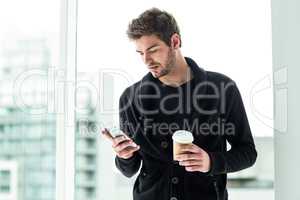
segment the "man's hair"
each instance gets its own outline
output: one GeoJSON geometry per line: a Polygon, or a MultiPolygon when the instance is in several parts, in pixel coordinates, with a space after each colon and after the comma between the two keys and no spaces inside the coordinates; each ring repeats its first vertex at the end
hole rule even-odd
{"type": "MultiPolygon", "coordinates": [[[[143,36],[156,35],[159,39],[163,41],[169,46],[171,45],[171,38],[174,33],[176,33],[180,36],[180,32],[179,28],[175,19],[172,15],[165,11],[155,8],[151,8],[151,9],[144,11],[141,15],[140,13],[139,17],[132,20],[128,27],[127,34],[129,38],[130,39],[135,40],[140,38],[143,36]]],[[[181,43],[180,41],[180,45],[181,47],[181,43]]]]}

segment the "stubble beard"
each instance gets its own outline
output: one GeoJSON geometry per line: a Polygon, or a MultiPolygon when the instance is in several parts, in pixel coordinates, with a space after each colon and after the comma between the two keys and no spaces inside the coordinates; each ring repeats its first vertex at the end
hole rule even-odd
{"type": "Polygon", "coordinates": [[[160,78],[170,73],[170,72],[175,66],[176,59],[175,55],[175,51],[171,49],[170,49],[168,53],[168,56],[167,61],[165,66],[158,75],[154,74],[152,75],[156,78],[160,78]]]}

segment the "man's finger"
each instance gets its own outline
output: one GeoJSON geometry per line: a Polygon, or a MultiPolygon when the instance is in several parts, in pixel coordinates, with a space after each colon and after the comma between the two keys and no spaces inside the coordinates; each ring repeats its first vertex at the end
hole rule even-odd
{"type": "Polygon", "coordinates": [[[123,135],[119,135],[121,136],[118,136],[114,138],[113,139],[113,145],[112,143],[113,148],[114,148],[122,143],[126,141],[131,141],[131,140],[123,135]]]}
{"type": "Polygon", "coordinates": [[[190,153],[188,154],[182,154],[176,155],[175,160],[181,161],[190,160],[203,160],[201,154],[190,153]]]}
{"type": "Polygon", "coordinates": [[[108,139],[112,142],[113,142],[113,138],[114,139],[112,135],[110,133],[105,127],[102,131],[101,129],[102,134],[108,139]]]}
{"type": "Polygon", "coordinates": [[[181,150],[181,151],[185,152],[200,153],[202,152],[202,149],[199,147],[193,144],[191,145],[187,145],[182,147],[181,150]]]}
{"type": "Polygon", "coordinates": [[[185,167],[186,171],[192,172],[197,171],[201,171],[202,170],[202,166],[194,165],[195,166],[191,166],[185,167]]]}
{"type": "Polygon", "coordinates": [[[129,140],[125,141],[121,143],[120,143],[114,147],[114,150],[117,152],[119,152],[125,149],[126,149],[126,148],[131,146],[132,147],[137,147],[137,145],[132,141],[129,140]]]}
{"type": "Polygon", "coordinates": [[[180,160],[179,165],[184,166],[195,166],[193,165],[198,166],[202,165],[203,161],[199,160],[189,160],[185,161],[181,161],[180,160]]]}
{"type": "Polygon", "coordinates": [[[116,154],[120,157],[124,157],[122,158],[127,157],[135,152],[140,149],[140,146],[134,147],[130,146],[120,152],[116,154]]]}

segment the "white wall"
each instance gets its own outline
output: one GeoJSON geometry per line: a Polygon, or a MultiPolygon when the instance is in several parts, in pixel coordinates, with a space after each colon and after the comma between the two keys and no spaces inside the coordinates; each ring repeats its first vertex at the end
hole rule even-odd
{"type": "Polygon", "coordinates": [[[299,118],[300,108],[299,104],[300,100],[300,81],[299,77],[300,73],[300,60],[299,56],[300,48],[300,11],[300,1],[292,0],[272,0],[273,57],[274,83],[274,109],[275,128],[274,132],[275,140],[275,199],[278,200],[286,199],[291,200],[300,200],[300,194],[299,186],[300,174],[299,167],[300,165],[300,158],[299,154],[300,150],[299,118]]]}
{"type": "Polygon", "coordinates": [[[252,131],[257,136],[273,136],[272,82],[271,27],[270,0],[254,0],[250,1],[232,0],[227,1],[219,0],[202,0],[196,1],[188,0],[184,1],[176,0],[156,0],[150,1],[142,0],[122,1],[118,0],[104,1],[79,1],[78,32],[78,71],[82,71],[94,73],[102,69],[109,69],[118,70],[131,77],[128,83],[122,77],[116,76],[118,83],[115,88],[114,110],[118,109],[118,98],[124,88],[139,80],[147,71],[136,52],[133,45],[128,40],[125,33],[130,20],[138,16],[143,11],[152,7],[158,7],[172,13],[177,20],[181,30],[183,42],[182,50],[184,55],[194,58],[200,66],[208,70],[216,71],[226,74],[236,81],[242,94],[252,131]]]}

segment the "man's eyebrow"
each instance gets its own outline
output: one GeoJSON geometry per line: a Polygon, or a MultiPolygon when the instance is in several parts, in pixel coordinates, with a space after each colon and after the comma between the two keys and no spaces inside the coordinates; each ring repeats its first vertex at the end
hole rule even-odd
{"type": "MultiPolygon", "coordinates": [[[[150,50],[152,48],[159,46],[158,44],[155,44],[151,46],[146,49],[146,51],[150,50]]],[[[141,53],[141,51],[137,50],[136,51],[136,52],[141,53]]]]}

